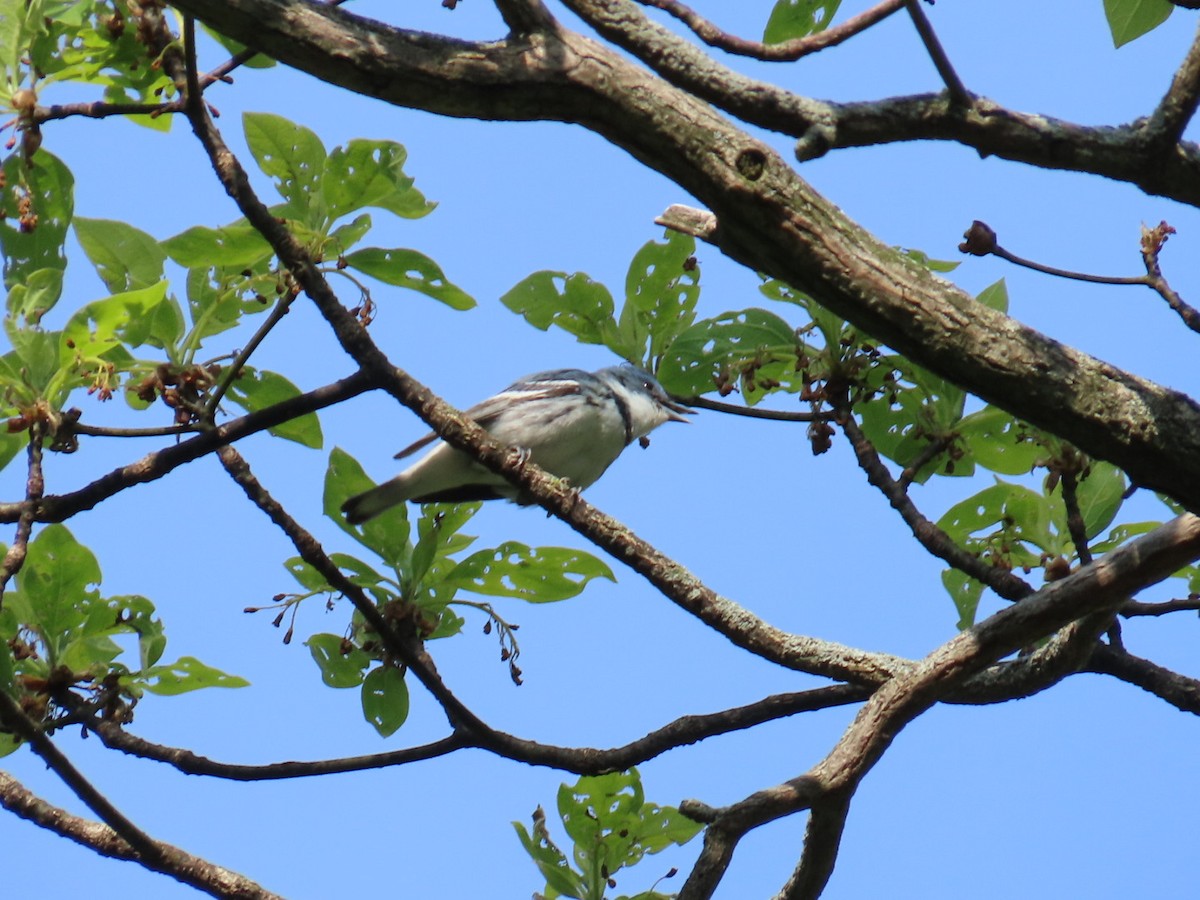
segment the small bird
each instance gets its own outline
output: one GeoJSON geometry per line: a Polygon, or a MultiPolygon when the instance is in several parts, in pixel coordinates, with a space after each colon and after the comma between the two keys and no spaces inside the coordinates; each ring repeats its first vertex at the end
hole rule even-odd
{"type": "MultiPolygon", "coordinates": [[[[578,369],[560,369],[533,374],[464,412],[500,443],[515,446],[546,471],[582,489],[596,482],[627,446],[667,421],[689,422],[682,414],[694,412],[671,398],[650,373],[627,365],[604,368],[592,374],[578,369]]],[[[518,489],[459,450],[439,441],[431,450],[398,476],[346,501],[341,508],[349,524],[360,524],[403,502],[465,502],[504,498],[527,503],[518,489]]],[[[432,432],[395,455],[402,459],[438,440],[432,432]]]]}

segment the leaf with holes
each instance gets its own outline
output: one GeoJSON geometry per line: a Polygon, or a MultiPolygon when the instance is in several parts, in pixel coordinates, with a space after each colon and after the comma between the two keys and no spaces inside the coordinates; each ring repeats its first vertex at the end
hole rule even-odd
{"type": "Polygon", "coordinates": [[[600,577],[616,582],[615,576],[605,563],[584,551],[553,547],[532,548],[518,542],[508,541],[491,550],[479,551],[459,563],[444,579],[445,583],[479,594],[517,598],[537,603],[558,601],[579,595],[590,580],[600,577]]]}

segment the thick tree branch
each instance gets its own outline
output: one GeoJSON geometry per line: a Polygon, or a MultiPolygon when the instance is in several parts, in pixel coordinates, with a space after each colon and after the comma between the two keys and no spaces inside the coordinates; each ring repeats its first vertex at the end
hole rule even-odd
{"type": "Polygon", "coordinates": [[[81,845],[103,856],[138,863],[148,869],[162,873],[222,900],[284,900],[245,877],[163,842],[153,841],[154,854],[149,858],[141,855],[115,831],[110,827],[78,817],[37,797],[7,773],[0,771],[0,806],[28,821],[81,845]]]}
{"type": "MultiPolygon", "coordinates": [[[[311,7],[292,0],[183,0],[178,5],[240,40],[255,40],[272,56],[333,82],[389,102],[446,114],[518,119],[540,118],[579,122],[610,139],[699,198],[717,217],[716,245],[734,260],[787,282],[913,360],[996,405],[1067,439],[1091,455],[1117,464],[1139,484],[1160,490],[1200,510],[1200,406],[1181,394],[1130,375],[1050,339],[993,310],[872,238],[816,193],[768,147],[732,126],[708,107],[589,40],[573,34],[533,35],[523,44],[467,44],[393,29],[332,9],[311,7]]],[[[622,0],[566,0],[598,27],[625,15],[646,22],[637,7],[622,0]]],[[[1095,172],[1111,165],[1112,141],[1083,133],[1072,168],[1095,172]]],[[[989,130],[1015,118],[977,101],[968,115],[936,113],[940,100],[925,108],[939,122],[986,120],[989,130]]],[[[1142,159],[1128,158],[1130,179],[1140,184],[1147,174],[1142,159]]],[[[1050,143],[1056,147],[1071,147],[1069,129],[1050,143]]],[[[1043,139],[1037,155],[1048,160],[1043,139]]]]}
{"type": "MultiPolygon", "coordinates": [[[[908,672],[889,681],[868,700],[835,748],[807,774],[756,794],[717,813],[711,828],[733,843],[752,828],[830,798],[848,797],[903,727],[971,675],[1034,640],[1085,616],[1094,626],[1116,610],[1126,597],[1167,577],[1200,554],[1200,517],[1184,515],[1000,612],[949,641],[908,672]]],[[[681,900],[710,897],[724,871],[720,866],[694,871],[680,895],[681,900]]],[[[809,886],[804,896],[816,896],[832,862],[822,856],[815,860],[820,870],[811,875],[798,871],[792,878],[809,886]]]]}

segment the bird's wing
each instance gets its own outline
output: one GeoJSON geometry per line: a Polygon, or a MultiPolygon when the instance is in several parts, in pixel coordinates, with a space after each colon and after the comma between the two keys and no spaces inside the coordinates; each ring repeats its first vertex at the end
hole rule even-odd
{"type": "MultiPolygon", "coordinates": [[[[542,373],[514,384],[501,393],[487,399],[464,411],[464,415],[472,419],[485,430],[489,430],[501,414],[515,402],[524,402],[562,396],[579,391],[578,382],[571,377],[577,370],[558,370],[551,372],[542,373]]],[[[396,454],[394,458],[399,459],[404,458],[438,440],[437,433],[430,432],[396,454]]]]}

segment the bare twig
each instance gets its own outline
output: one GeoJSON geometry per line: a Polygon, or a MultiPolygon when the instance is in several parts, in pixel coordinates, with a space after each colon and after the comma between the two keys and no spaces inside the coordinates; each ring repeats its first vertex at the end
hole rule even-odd
{"type": "Polygon", "coordinates": [[[285,779],[382,768],[438,757],[462,749],[475,747],[528,764],[549,766],[579,774],[597,774],[628,769],[675,748],[797,714],[859,702],[870,695],[872,688],[837,685],[809,690],[770,696],[753,703],[709,714],[684,716],[625,745],[609,749],[563,747],[519,739],[487,730],[475,735],[464,729],[438,741],[418,747],[341,759],[250,765],[217,762],[188,750],[157,744],[128,733],[116,723],[91,716],[82,720],[109,747],[139,757],[165,762],[186,773],[243,781],[285,779]]]}
{"type": "Polygon", "coordinates": [[[1067,527],[1079,560],[1083,566],[1092,562],[1092,556],[1089,546],[1084,520],[1078,501],[1077,491],[1078,483],[1076,472],[1072,469],[1068,469],[1060,473],[1060,481],[1063,500],[1067,515],[1067,527]]]}
{"type": "Polygon", "coordinates": [[[833,413],[827,412],[782,411],[743,406],[716,401],[701,397],[691,397],[684,401],[690,406],[738,416],[780,421],[801,422],[828,421],[834,417],[833,413]]]}
{"type": "MultiPolygon", "coordinates": [[[[111,471],[78,490],[67,494],[46,496],[37,505],[35,520],[45,522],[62,521],[83,510],[90,509],[109,497],[129,487],[158,479],[184,464],[212,452],[220,446],[276,426],[304,414],[329,406],[358,395],[372,388],[369,377],[360,372],[341,380],[223,424],[187,440],[147,455],[138,461],[111,471]]],[[[17,521],[25,508],[25,503],[0,503],[0,523],[17,521]]]]}
{"type": "Polygon", "coordinates": [[[1192,595],[1187,598],[1155,603],[1129,601],[1121,607],[1119,614],[1124,617],[1155,617],[1181,611],[1200,611],[1200,595],[1192,595]]]}
{"type": "Polygon", "coordinates": [[[190,854],[174,846],[157,841],[153,842],[155,855],[147,859],[110,827],[78,817],[37,797],[7,773],[0,772],[0,806],[22,818],[106,857],[137,862],[146,868],[162,873],[222,900],[235,897],[241,900],[282,900],[280,896],[266,890],[243,876],[190,854]]]}
{"type": "Polygon", "coordinates": [[[915,27],[940,76],[947,87],[948,94],[953,103],[962,107],[969,107],[973,102],[973,97],[967,90],[957,74],[920,5],[921,0],[907,0],[906,5],[915,27]]]}
{"type": "Polygon", "coordinates": [[[211,422],[223,398],[233,383],[241,374],[243,368],[253,353],[288,312],[299,291],[289,289],[277,301],[275,305],[244,347],[238,351],[231,363],[225,368],[207,400],[202,420],[211,422]]]}
{"type": "Polygon", "coordinates": [[[808,55],[839,44],[890,16],[905,5],[905,0],[885,0],[838,25],[829,27],[816,33],[774,44],[746,40],[723,30],[678,0],[638,0],[641,4],[662,10],[682,22],[707,44],[727,52],[766,61],[793,61],[808,55]]]}
{"type": "Polygon", "coordinates": [[[1162,220],[1158,225],[1152,228],[1142,227],[1141,250],[1147,274],[1146,283],[1164,298],[1172,310],[1176,312],[1188,328],[1194,332],[1200,333],[1200,311],[1185,302],[1175,290],[1171,287],[1162,274],[1159,259],[1162,247],[1175,229],[1162,220]]]}
{"type": "Polygon", "coordinates": [[[959,570],[988,586],[1000,596],[1009,600],[1020,600],[1034,592],[1032,587],[1011,571],[992,565],[961,548],[938,526],[920,513],[908,496],[904,486],[894,479],[874,447],[858,425],[849,406],[844,391],[841,397],[834,397],[832,402],[839,415],[838,422],[850,442],[860,466],[866,474],[869,482],[880,490],[909,527],[916,539],[929,552],[959,570]]]}
{"type": "Polygon", "coordinates": [[[1153,228],[1142,227],[1141,251],[1147,274],[1138,276],[1105,276],[1076,272],[1049,266],[1017,256],[998,244],[996,233],[986,223],[976,220],[964,234],[965,239],[959,246],[959,251],[977,256],[994,255],[1016,265],[1054,276],[1091,283],[1114,285],[1144,285],[1159,293],[1190,329],[1200,334],[1200,312],[1182,300],[1162,275],[1159,260],[1161,249],[1174,229],[1164,221],[1153,228]]]}

